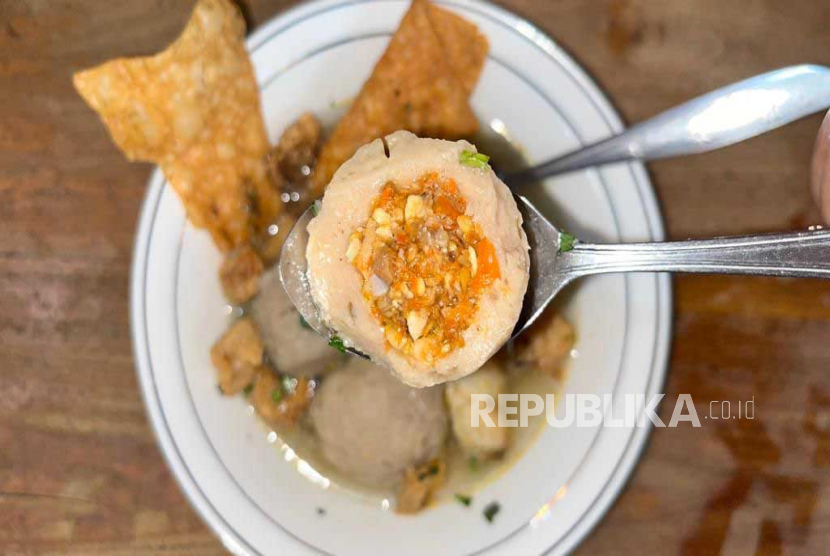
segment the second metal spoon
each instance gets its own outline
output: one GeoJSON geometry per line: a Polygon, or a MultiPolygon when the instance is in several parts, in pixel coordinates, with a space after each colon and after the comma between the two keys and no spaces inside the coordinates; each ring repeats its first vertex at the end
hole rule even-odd
{"type": "Polygon", "coordinates": [[[830,68],[814,65],[797,65],[762,74],[716,90],[682,104],[631,127],[617,135],[582,148],[531,168],[503,176],[504,181],[511,186],[538,181],[551,176],[594,166],[627,160],[651,160],[706,152],[734,144],[769,131],[830,107],[830,68]]]}

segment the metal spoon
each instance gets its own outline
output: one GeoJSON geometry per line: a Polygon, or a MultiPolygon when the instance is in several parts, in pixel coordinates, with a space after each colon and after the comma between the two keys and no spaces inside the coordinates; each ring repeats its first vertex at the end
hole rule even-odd
{"type": "MultiPolygon", "coordinates": [[[[594,274],[632,272],[672,272],[734,274],[830,278],[830,230],[817,229],[804,232],[656,243],[623,244],[617,245],[583,243],[561,232],[552,224],[524,197],[516,196],[530,246],[530,279],[522,311],[511,339],[519,335],[533,323],[556,295],[567,285],[578,278],[594,274]]],[[[330,339],[333,333],[321,322],[309,290],[305,253],[308,240],[307,226],[315,213],[312,206],[299,219],[285,241],[280,257],[279,270],[282,281],[290,298],[309,325],[322,336],[330,339]]]]}
{"type": "Polygon", "coordinates": [[[632,272],[663,272],[725,274],[786,277],[830,278],[830,231],[819,226],[803,232],[727,237],[704,240],[693,240],[673,242],[614,244],[588,244],[562,233],[524,197],[516,196],[518,206],[523,216],[525,229],[531,249],[530,279],[521,314],[511,339],[519,335],[533,323],[556,295],[567,285],[581,277],[600,274],[632,272]],[[563,252],[563,238],[574,246],[563,252]]]}
{"type": "Polygon", "coordinates": [[[655,116],[626,130],[620,134],[587,146],[534,167],[503,176],[503,180],[512,187],[526,183],[540,181],[544,178],[593,166],[634,159],[644,161],[706,152],[734,144],[777,128],[816,112],[830,108],[830,68],[814,65],[797,65],[762,74],[708,93],[655,116]]]}
{"type": "MultiPolygon", "coordinates": [[[[286,292],[304,320],[311,328],[330,342],[334,339],[335,333],[322,322],[312,297],[307,275],[307,266],[306,251],[309,237],[307,226],[317,213],[317,203],[314,203],[301,215],[284,241],[280,254],[279,265],[279,275],[286,292]]],[[[342,346],[349,352],[367,358],[368,356],[350,347],[342,346]]]]}

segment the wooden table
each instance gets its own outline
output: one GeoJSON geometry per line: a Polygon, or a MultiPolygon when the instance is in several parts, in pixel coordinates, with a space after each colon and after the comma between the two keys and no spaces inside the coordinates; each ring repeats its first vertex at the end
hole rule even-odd
{"type": "MultiPolygon", "coordinates": [[[[131,353],[127,298],[130,257],[136,221],[150,167],[127,162],[112,145],[100,124],[71,88],[70,73],[114,56],[147,54],[162,48],[179,33],[192,2],[153,1],[127,2],[0,0],[0,551],[4,554],[222,554],[222,546],[185,501],[157,448],[138,391],[131,353]]],[[[656,430],[627,490],[579,552],[583,554],[826,554],[830,531],[830,286],[819,282],[764,279],[685,277],[676,279],[675,338],[662,416],[668,418],[679,393],[691,393],[704,426],[656,430]],[[711,402],[755,399],[755,419],[708,420],[711,402]]],[[[820,0],[502,0],[505,5],[539,25],[575,55],[608,91],[628,121],[638,121],[706,90],[777,67],[802,62],[830,63],[830,3],[820,0]]],[[[758,139],[712,154],[654,164],[651,169],[672,238],[804,228],[819,218],[807,193],[808,164],[819,118],[815,116],[758,139]]],[[[252,24],[262,23],[294,2],[250,1],[248,13],[252,24]]]]}

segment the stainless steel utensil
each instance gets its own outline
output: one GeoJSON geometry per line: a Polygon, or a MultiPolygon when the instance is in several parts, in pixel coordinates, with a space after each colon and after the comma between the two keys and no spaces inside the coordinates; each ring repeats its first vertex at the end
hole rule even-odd
{"type": "Polygon", "coordinates": [[[619,244],[588,244],[562,233],[525,198],[517,195],[517,203],[523,215],[525,229],[531,249],[531,272],[522,312],[513,334],[513,339],[534,322],[555,296],[568,284],[581,277],[599,274],[630,272],[656,272],[736,274],[763,276],[830,278],[830,231],[820,227],[802,232],[731,237],[673,242],[619,244]],[[564,237],[564,245],[572,244],[572,250],[562,251],[564,237]]]}
{"type": "Polygon", "coordinates": [[[618,135],[584,147],[534,167],[503,176],[504,181],[511,186],[538,181],[551,176],[594,166],[634,159],[644,161],[705,152],[728,146],[772,130],[816,112],[830,108],[830,68],[814,65],[797,65],[763,74],[716,90],[666,111],[628,129],[618,135]]]}

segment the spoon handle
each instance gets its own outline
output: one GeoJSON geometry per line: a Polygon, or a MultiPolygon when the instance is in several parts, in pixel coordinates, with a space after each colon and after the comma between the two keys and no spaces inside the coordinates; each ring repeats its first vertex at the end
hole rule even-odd
{"type": "Polygon", "coordinates": [[[721,238],[675,242],[610,245],[577,243],[573,250],[560,254],[560,268],[570,279],[593,274],[625,272],[673,272],[735,274],[800,277],[830,278],[830,229],[804,232],[721,238]]]}
{"type": "Polygon", "coordinates": [[[830,69],[815,65],[797,65],[762,74],[727,86],[691,100],[632,127],[620,134],[536,166],[505,177],[506,183],[513,185],[540,180],[547,177],[588,167],[632,159],[649,160],[706,152],[739,142],[777,128],[811,114],[830,107],[830,69]]]}

